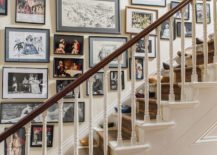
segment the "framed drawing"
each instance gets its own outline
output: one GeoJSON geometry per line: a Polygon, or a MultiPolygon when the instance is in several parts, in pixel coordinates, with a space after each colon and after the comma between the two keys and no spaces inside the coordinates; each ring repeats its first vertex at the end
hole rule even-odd
{"type": "MultiPolygon", "coordinates": [[[[135,58],[135,67],[136,71],[135,69],[136,76],[135,74],[136,78],[136,80],[139,79],[143,79],[143,74],[144,76],[143,69],[143,58],[135,58]]],[[[132,60],[130,57],[129,66],[130,64],[129,71],[129,76],[131,80],[131,66],[132,60]]]]}
{"type": "Polygon", "coordinates": [[[15,22],[22,23],[42,24],[45,24],[45,20],[46,0],[16,0],[16,9],[15,22]]]}
{"type": "MultiPolygon", "coordinates": [[[[31,128],[31,139],[30,146],[33,147],[42,147],[42,138],[43,126],[41,125],[32,125],[31,128]]],[[[54,126],[50,125],[48,125],[47,128],[47,147],[52,147],[53,143],[53,130],[54,126]]]]}
{"type": "MultiPolygon", "coordinates": [[[[117,90],[118,88],[118,71],[111,71],[110,74],[110,89],[113,90],[117,90]]],[[[125,71],[122,71],[121,76],[122,89],[126,88],[125,87],[124,72],[125,71]]]]}
{"type": "MultiPolygon", "coordinates": [[[[150,35],[149,38],[149,44],[148,48],[149,50],[148,57],[151,58],[155,58],[156,56],[156,36],[154,35],[150,35]]],[[[145,45],[144,38],[140,39],[136,44],[136,49],[135,56],[138,57],[145,57],[145,45]]],[[[135,37],[133,36],[135,35],[131,35],[131,38],[135,37]]]]}
{"type": "Polygon", "coordinates": [[[155,1],[151,0],[131,0],[131,3],[134,5],[138,5],[153,6],[160,6],[165,7],[166,5],[166,0],[153,0],[155,1]]]}
{"type": "Polygon", "coordinates": [[[107,33],[120,34],[120,4],[119,0],[69,0],[56,0],[57,16],[57,31],[74,32],[79,32],[100,33],[107,33]]]}
{"type": "MultiPolygon", "coordinates": [[[[155,21],[158,19],[158,10],[147,9],[145,8],[131,7],[127,6],[129,7],[126,7],[126,33],[135,33],[133,34],[139,33],[143,30],[149,26],[155,21]]],[[[155,33],[156,35],[156,30],[152,31],[154,32],[151,32],[152,34],[155,33]]]]}
{"type": "Polygon", "coordinates": [[[62,54],[67,55],[65,54],[74,55],[83,55],[83,51],[84,37],[82,36],[65,35],[64,35],[54,35],[54,54],[62,54]]]}
{"type": "Polygon", "coordinates": [[[0,15],[7,15],[7,1],[9,0],[1,0],[0,3],[0,15]]]}
{"type": "Polygon", "coordinates": [[[54,77],[57,78],[77,78],[81,75],[83,74],[83,59],[69,58],[54,58],[54,77]]]}
{"type": "Polygon", "coordinates": [[[10,98],[14,98],[19,99],[17,98],[28,99],[38,99],[43,98],[43,99],[47,98],[48,94],[48,69],[44,68],[14,68],[4,67],[3,70],[3,99],[10,98]]]}
{"type": "MultiPolygon", "coordinates": [[[[98,73],[94,74],[93,79],[93,95],[102,95],[104,94],[103,83],[103,72],[96,72],[98,73]]],[[[87,79],[87,82],[86,89],[87,95],[89,95],[89,83],[87,79]]]]}
{"type": "MultiPolygon", "coordinates": [[[[196,22],[199,23],[203,23],[203,3],[196,3],[196,22]]],[[[210,9],[210,5],[208,2],[207,7],[207,23],[211,23],[210,9]]]]}
{"type": "MultiPolygon", "coordinates": [[[[93,67],[94,66],[105,58],[128,41],[126,37],[104,37],[94,36],[90,36],[89,39],[89,67],[93,67]]],[[[125,68],[127,68],[127,51],[125,51],[123,55],[122,63],[122,67],[125,68]]],[[[118,67],[118,60],[116,57],[109,65],[109,67],[118,67]]]]}
{"type": "MultiPolygon", "coordinates": [[[[184,29],[185,37],[192,37],[192,23],[190,22],[184,22],[184,29]]],[[[177,22],[177,36],[181,37],[181,22],[177,22]]]]}
{"type": "Polygon", "coordinates": [[[50,42],[50,30],[46,29],[41,29],[11,28],[7,27],[5,30],[5,41],[5,61],[8,62],[34,62],[43,63],[49,62],[50,42]]]}
{"type": "MultiPolygon", "coordinates": [[[[74,81],[72,80],[57,80],[56,83],[56,92],[58,93],[59,92],[69,84],[74,81]]],[[[74,94],[74,90],[70,91],[72,92],[67,93],[64,97],[65,98],[75,98],[74,94]]],[[[80,89],[79,91],[79,99],[80,97],[80,89]]]]}
{"type": "MultiPolygon", "coordinates": [[[[161,29],[160,36],[161,39],[169,40],[170,38],[169,22],[169,21],[168,20],[164,21],[161,25],[161,29]]],[[[176,26],[175,25],[176,21],[174,18],[173,28],[173,32],[174,36],[173,34],[173,40],[177,39],[176,38],[176,26]]]]}
{"type": "MultiPolygon", "coordinates": [[[[184,18],[185,20],[189,20],[190,12],[190,5],[188,4],[185,9],[186,9],[185,12],[184,18]]],[[[170,9],[172,9],[178,5],[179,4],[181,3],[176,1],[171,1],[170,5],[170,9]]],[[[174,13],[174,18],[179,19],[181,19],[181,11],[178,11],[175,15],[174,13]]]]}

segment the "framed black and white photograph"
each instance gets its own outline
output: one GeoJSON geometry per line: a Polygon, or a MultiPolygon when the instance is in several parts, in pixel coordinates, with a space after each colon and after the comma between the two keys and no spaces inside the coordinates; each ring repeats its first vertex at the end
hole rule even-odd
{"type": "Polygon", "coordinates": [[[47,98],[48,94],[48,69],[46,68],[17,68],[19,67],[15,68],[4,67],[3,70],[3,99],[11,98],[16,99],[20,98],[21,99],[43,99],[47,98]]]}
{"type": "MultiPolygon", "coordinates": [[[[58,93],[59,92],[68,85],[72,82],[74,81],[72,80],[57,80],[56,83],[56,92],[58,93]]],[[[75,98],[74,91],[73,89],[72,91],[68,93],[63,97],[66,98],[75,98]]],[[[80,89],[79,91],[79,99],[80,97],[80,89]]]]}
{"type": "MultiPolygon", "coordinates": [[[[155,58],[156,56],[156,36],[154,35],[150,35],[149,38],[149,42],[148,51],[149,49],[148,57],[151,58],[155,58]]],[[[136,49],[135,56],[138,57],[145,57],[145,45],[144,38],[140,39],[136,44],[136,49]]],[[[135,37],[135,35],[131,35],[131,38],[135,37]]]]}
{"type": "MultiPolygon", "coordinates": [[[[104,94],[103,83],[103,72],[96,72],[98,73],[94,74],[93,79],[93,95],[102,95],[104,94]]],[[[89,81],[87,81],[86,90],[88,96],[89,94],[89,81]]]]}
{"type": "Polygon", "coordinates": [[[15,21],[20,23],[24,23],[41,24],[45,24],[45,13],[46,7],[45,9],[46,1],[47,0],[16,0],[16,10],[15,21]]]}
{"type": "MultiPolygon", "coordinates": [[[[104,37],[94,36],[90,36],[89,39],[89,67],[93,67],[98,63],[100,62],[105,58],[127,42],[127,38],[125,37],[104,37]]],[[[127,59],[128,55],[126,50],[123,54],[122,65],[123,68],[127,68],[127,59]]],[[[109,67],[118,67],[118,58],[115,58],[114,60],[110,62],[109,67]]]]}
{"type": "MultiPolygon", "coordinates": [[[[144,75],[143,70],[143,58],[135,58],[135,75],[136,73],[135,77],[136,75],[136,80],[141,79],[143,79],[143,73],[144,75]]],[[[132,60],[130,57],[129,66],[130,64],[129,71],[129,76],[131,80],[131,74],[132,72],[131,69],[132,71],[131,66],[132,60]]]]}
{"type": "MultiPolygon", "coordinates": [[[[196,3],[196,22],[199,23],[203,23],[203,3],[196,3]]],[[[206,4],[207,6],[207,10],[206,8],[207,12],[207,23],[211,23],[210,8],[210,4],[206,4]]]]}
{"type": "Polygon", "coordinates": [[[7,15],[7,1],[9,0],[0,0],[0,15],[7,15]]]}
{"type": "MultiPolygon", "coordinates": [[[[42,140],[43,130],[43,126],[41,125],[32,125],[31,128],[31,139],[30,146],[33,147],[42,147],[42,140]]],[[[53,132],[54,126],[52,125],[47,125],[47,147],[52,147],[53,145],[53,132]]]]}
{"type": "Polygon", "coordinates": [[[43,63],[49,62],[50,50],[50,30],[46,29],[42,29],[18,28],[12,28],[6,27],[5,30],[5,61],[8,62],[34,62],[43,63]]]}
{"type": "Polygon", "coordinates": [[[54,35],[54,54],[59,54],[68,55],[66,54],[73,55],[83,55],[83,51],[84,37],[82,36],[66,35],[54,35]]]}
{"type": "MultiPolygon", "coordinates": [[[[185,10],[186,8],[185,12],[184,17],[185,20],[189,20],[190,12],[190,5],[188,5],[190,4],[186,5],[185,10]]],[[[171,1],[170,5],[170,9],[172,9],[178,5],[179,4],[181,3],[176,1],[171,1]]],[[[178,11],[175,15],[174,13],[174,18],[179,19],[181,19],[181,11],[178,11]]]]}
{"type": "MultiPolygon", "coordinates": [[[[118,88],[118,71],[111,71],[110,74],[110,89],[113,90],[117,90],[118,88]]],[[[125,81],[124,76],[125,78],[124,73],[124,71],[121,72],[121,77],[122,89],[126,88],[125,87],[125,81]]]]}
{"type": "Polygon", "coordinates": [[[119,0],[69,0],[56,0],[57,18],[57,31],[61,32],[65,31],[66,32],[79,32],[100,33],[104,33],[119,34],[120,32],[120,4],[119,0]]]}
{"type": "Polygon", "coordinates": [[[153,6],[158,6],[165,7],[166,5],[166,0],[131,0],[132,4],[134,5],[138,5],[153,6]]]}
{"type": "Polygon", "coordinates": [[[77,78],[81,75],[83,74],[83,59],[71,58],[54,58],[54,77],[57,78],[77,78]]]}
{"type": "MultiPolygon", "coordinates": [[[[161,24],[161,28],[160,37],[162,39],[169,40],[170,39],[170,35],[169,22],[167,19],[166,21],[165,21],[161,24]]],[[[175,21],[174,19],[173,28],[173,32],[174,36],[173,34],[173,40],[177,39],[176,38],[176,32],[175,21]]]]}
{"type": "MultiPolygon", "coordinates": [[[[184,22],[184,31],[185,37],[192,37],[192,23],[190,22],[184,22]]],[[[177,36],[180,37],[181,37],[181,22],[177,22],[177,36]]]]}
{"type": "MultiPolygon", "coordinates": [[[[134,34],[139,33],[143,30],[149,26],[158,19],[158,10],[157,10],[142,8],[128,6],[127,8],[126,6],[126,33],[132,33],[134,34]]],[[[154,30],[150,33],[152,34],[156,34],[156,30],[154,30]]]]}

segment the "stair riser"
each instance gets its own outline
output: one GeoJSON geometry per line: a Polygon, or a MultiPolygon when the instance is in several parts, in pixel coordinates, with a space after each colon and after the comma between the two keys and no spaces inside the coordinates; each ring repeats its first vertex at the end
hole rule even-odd
{"type": "MultiPolygon", "coordinates": [[[[185,81],[187,82],[191,82],[192,70],[192,68],[184,70],[186,71],[185,81]]],[[[173,71],[175,72],[176,82],[181,82],[181,70],[175,70],[177,71],[173,71]]],[[[198,80],[200,83],[202,81],[201,74],[201,69],[197,68],[198,80]]]]}

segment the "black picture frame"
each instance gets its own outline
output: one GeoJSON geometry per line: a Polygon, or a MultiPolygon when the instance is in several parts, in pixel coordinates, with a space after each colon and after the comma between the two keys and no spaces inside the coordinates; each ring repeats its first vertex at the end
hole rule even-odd
{"type": "Polygon", "coordinates": [[[20,28],[10,27],[6,27],[5,30],[5,62],[20,62],[31,63],[46,63],[50,62],[50,29],[20,28]]]}
{"type": "Polygon", "coordinates": [[[8,0],[3,0],[3,5],[1,2],[0,5],[0,15],[7,15],[7,11],[8,7],[7,9],[8,5],[7,2],[8,4],[8,0]]]}
{"type": "MultiPolygon", "coordinates": [[[[59,92],[69,84],[75,80],[56,80],[56,92],[58,93],[59,92]]],[[[72,90],[72,91],[65,95],[64,98],[75,98],[74,94],[74,90],[72,90]]],[[[79,89],[79,93],[78,97],[80,98],[80,87],[79,89]]]]}
{"type": "MultiPolygon", "coordinates": [[[[192,37],[192,23],[190,22],[184,22],[185,30],[185,37],[192,37]]],[[[181,37],[181,22],[177,22],[177,36],[180,37],[181,37]]]]}
{"type": "MultiPolygon", "coordinates": [[[[203,23],[203,3],[196,3],[196,23],[203,23]],[[198,8],[199,6],[199,4],[201,8],[200,9],[198,8]]],[[[210,24],[211,22],[210,6],[210,3],[205,4],[207,5],[207,23],[210,24]]]]}
{"type": "Polygon", "coordinates": [[[166,0],[161,0],[161,2],[156,2],[152,0],[147,0],[149,1],[145,0],[131,0],[131,4],[134,5],[138,5],[151,6],[166,7],[166,0]]]}
{"type": "MultiPolygon", "coordinates": [[[[135,69],[136,76],[135,74],[136,78],[134,79],[139,80],[140,80],[144,78],[143,74],[144,76],[144,71],[143,66],[144,68],[143,62],[143,58],[139,57],[136,57],[135,60],[135,64],[137,60],[138,61],[140,65],[139,66],[140,71],[138,75],[136,70],[135,69]]],[[[131,72],[132,74],[131,68],[132,58],[130,58],[129,63],[130,67],[129,65],[129,76],[131,80],[131,72]]]]}
{"type": "MultiPolygon", "coordinates": [[[[100,96],[104,95],[104,91],[103,78],[103,74],[105,73],[101,72],[98,72],[94,74],[93,79],[93,95],[96,96],[100,96]]],[[[89,82],[87,79],[86,86],[86,95],[89,96],[89,82]]]]}
{"type": "MultiPolygon", "coordinates": [[[[184,17],[185,20],[189,20],[190,16],[190,5],[188,5],[190,4],[186,5],[186,9],[184,17]]],[[[170,9],[172,9],[178,5],[179,4],[181,3],[177,1],[171,1],[170,5],[170,9]]],[[[177,19],[181,19],[181,11],[178,11],[175,15],[174,13],[174,18],[177,19]]]]}
{"type": "MultiPolygon", "coordinates": [[[[118,88],[118,71],[110,71],[110,90],[117,90],[118,88]]],[[[125,81],[124,76],[125,78],[124,73],[124,71],[121,71],[121,76],[122,90],[126,89],[125,88],[125,81]]]]}
{"type": "MultiPolygon", "coordinates": [[[[160,39],[165,40],[169,40],[170,39],[169,32],[169,20],[164,21],[161,25],[160,38],[160,39]],[[165,30],[166,28],[166,32],[165,30]],[[165,36],[164,34],[165,32],[165,36]]],[[[173,32],[174,36],[173,34],[173,40],[177,39],[176,38],[176,21],[174,18],[173,27],[173,32]]]]}
{"type": "Polygon", "coordinates": [[[92,33],[101,33],[120,34],[121,30],[120,21],[120,0],[107,0],[95,1],[87,2],[86,0],[76,1],[71,1],[66,3],[66,1],[60,0],[56,0],[56,31],[59,32],[74,32],[87,33],[85,32],[92,33]],[[109,10],[110,13],[114,12],[114,14],[109,15],[111,14],[106,13],[106,10],[109,10]],[[97,5],[97,9],[95,11],[94,9],[97,5]],[[70,15],[75,15],[71,18],[70,15]],[[102,16],[104,15],[108,16],[106,17],[102,16]],[[102,24],[106,24],[107,25],[102,25],[102,24]],[[106,7],[106,9],[104,8],[102,7],[106,7]],[[73,20],[73,22],[69,22],[73,20]],[[62,18],[65,17],[66,19],[62,18]],[[81,14],[84,13],[83,15],[81,14]],[[107,20],[109,21],[104,21],[107,20]]]}

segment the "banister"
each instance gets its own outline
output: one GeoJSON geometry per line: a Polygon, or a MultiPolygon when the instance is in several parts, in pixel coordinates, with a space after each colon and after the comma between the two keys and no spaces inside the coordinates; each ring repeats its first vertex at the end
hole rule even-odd
{"type": "Polygon", "coordinates": [[[148,34],[159,26],[165,21],[175,14],[178,11],[191,2],[193,0],[183,0],[181,3],[174,8],[169,11],[152,24],[145,29],[130,40],[125,44],[116,50],[115,51],[100,62],[91,69],[90,69],[82,75],[76,80],[74,81],[66,87],[61,91],[50,98],[43,104],[42,104],[19,121],[15,124],[8,128],[7,130],[0,134],[0,142],[1,142],[22,127],[32,120],[37,116],[43,112],[55,103],[69,92],[77,87],[82,83],[92,76],[94,74],[105,66],[109,63],[115,58],[117,57],[140,40],[140,39],[148,34]]]}

